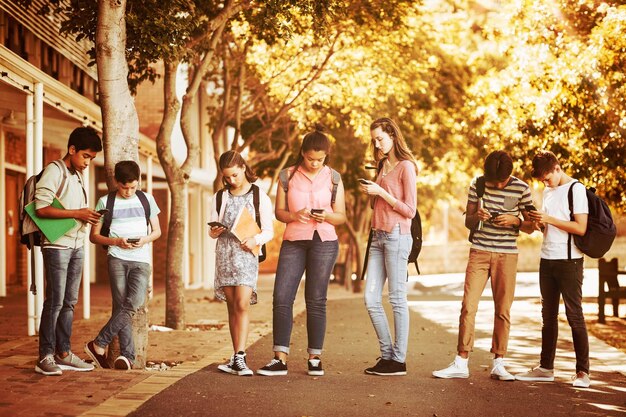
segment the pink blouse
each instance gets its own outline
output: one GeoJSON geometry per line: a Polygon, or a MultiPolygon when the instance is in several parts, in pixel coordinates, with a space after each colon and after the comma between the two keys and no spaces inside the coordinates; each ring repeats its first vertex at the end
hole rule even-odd
{"type": "Polygon", "coordinates": [[[393,208],[389,203],[382,198],[378,197],[374,199],[372,223],[372,228],[388,232],[391,232],[394,227],[399,224],[401,234],[410,234],[411,221],[415,214],[417,203],[416,180],[417,176],[415,166],[411,161],[405,160],[399,162],[388,175],[383,175],[381,170],[375,182],[398,200],[393,208]]]}
{"type": "MultiPolygon", "coordinates": [[[[315,208],[319,208],[323,209],[327,212],[333,212],[331,205],[331,201],[332,189],[331,170],[328,166],[324,166],[313,180],[308,177],[298,169],[289,182],[287,197],[289,211],[293,213],[305,208],[310,209],[315,208]]],[[[338,238],[335,230],[335,226],[327,222],[319,223],[311,219],[306,223],[295,221],[288,223],[283,235],[283,239],[288,241],[307,240],[312,240],[315,231],[317,231],[322,241],[338,240],[338,238]]],[[[279,182],[278,187],[281,186],[279,182]]]]}

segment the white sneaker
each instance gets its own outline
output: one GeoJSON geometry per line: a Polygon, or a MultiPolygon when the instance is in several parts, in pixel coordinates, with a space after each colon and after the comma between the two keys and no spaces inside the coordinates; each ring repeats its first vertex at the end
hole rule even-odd
{"type": "Polygon", "coordinates": [[[583,371],[579,371],[572,379],[573,379],[573,387],[584,388],[588,388],[591,384],[591,382],[588,374],[583,371]]]}
{"type": "Polygon", "coordinates": [[[515,375],[516,380],[526,381],[549,382],[554,381],[554,371],[542,368],[539,366],[536,367],[527,372],[515,375]]]}
{"type": "Polygon", "coordinates": [[[441,370],[433,371],[432,374],[434,377],[441,378],[469,378],[468,362],[468,358],[463,358],[457,355],[452,363],[446,368],[441,370]]]}
{"type": "Polygon", "coordinates": [[[504,358],[494,358],[493,361],[493,366],[491,372],[491,378],[496,379],[502,381],[514,381],[515,377],[506,370],[505,365],[504,358]]]}
{"type": "Polygon", "coordinates": [[[218,370],[219,370],[226,373],[232,374],[234,373],[232,367],[234,363],[234,357],[235,355],[233,354],[227,363],[218,365],[218,370]]]}

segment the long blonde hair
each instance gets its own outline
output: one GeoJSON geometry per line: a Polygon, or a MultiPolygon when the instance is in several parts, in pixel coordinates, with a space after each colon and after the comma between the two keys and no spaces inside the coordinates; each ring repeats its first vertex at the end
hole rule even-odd
{"type": "MultiPolygon", "coordinates": [[[[370,124],[370,131],[380,128],[392,138],[393,142],[393,147],[392,149],[396,157],[400,161],[407,160],[412,162],[415,166],[417,172],[418,169],[417,164],[414,156],[408,147],[405,139],[401,132],[399,127],[392,119],[385,117],[379,118],[370,124]]],[[[374,144],[374,140],[372,138],[371,143],[374,150],[374,156],[377,167],[380,162],[387,157],[381,150],[376,148],[374,144]]]]}

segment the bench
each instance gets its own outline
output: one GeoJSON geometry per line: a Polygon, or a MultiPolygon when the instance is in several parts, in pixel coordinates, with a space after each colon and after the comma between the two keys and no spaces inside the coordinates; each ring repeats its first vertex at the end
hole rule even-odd
{"type": "Polygon", "coordinates": [[[598,302],[599,306],[598,323],[605,323],[605,309],[606,299],[611,299],[613,307],[613,314],[615,317],[619,317],[618,311],[620,299],[626,299],[626,287],[621,287],[618,279],[618,275],[622,274],[626,275],[626,271],[620,271],[618,268],[618,261],[615,257],[609,261],[607,261],[603,258],[598,260],[599,280],[598,302]]]}

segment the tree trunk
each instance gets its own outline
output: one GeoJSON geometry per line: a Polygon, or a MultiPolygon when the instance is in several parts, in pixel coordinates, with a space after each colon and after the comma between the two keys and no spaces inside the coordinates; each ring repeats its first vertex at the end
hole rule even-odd
{"type": "Polygon", "coordinates": [[[163,117],[156,140],[159,159],[165,173],[171,197],[170,219],[168,225],[168,241],[166,258],[166,326],[176,329],[184,329],[184,297],[182,275],[183,271],[184,239],[184,222],[186,210],[186,196],[184,175],[173,156],[171,146],[171,138],[178,111],[180,107],[180,103],[176,95],[176,73],[179,65],[179,61],[166,61],[164,71],[164,110],[163,117]]]}
{"type": "MultiPolygon", "coordinates": [[[[117,162],[124,160],[134,160],[138,162],[139,125],[137,113],[127,80],[128,70],[125,51],[126,45],[126,33],[125,18],[126,0],[98,0],[98,18],[96,34],[96,56],[100,105],[103,123],[103,142],[107,187],[111,191],[116,188],[114,177],[114,167],[117,162]]],[[[134,366],[141,369],[145,367],[148,342],[148,296],[145,303],[137,312],[133,321],[134,342],[137,353],[134,366]]],[[[110,347],[109,354],[113,360],[119,355],[119,342],[115,340],[110,347]]]]}

